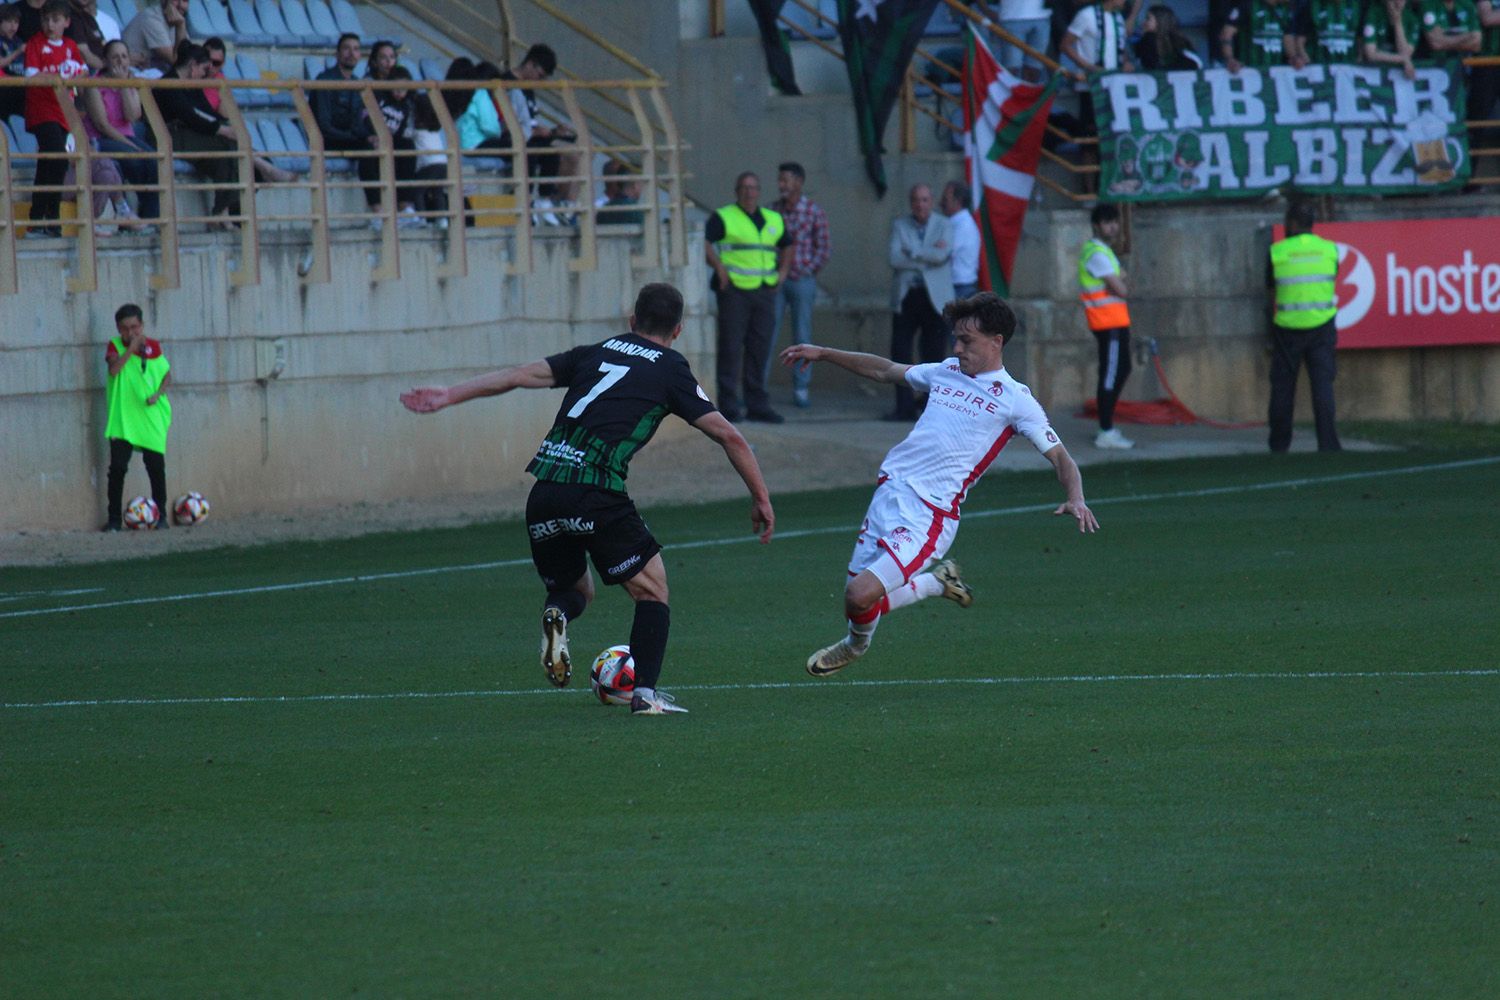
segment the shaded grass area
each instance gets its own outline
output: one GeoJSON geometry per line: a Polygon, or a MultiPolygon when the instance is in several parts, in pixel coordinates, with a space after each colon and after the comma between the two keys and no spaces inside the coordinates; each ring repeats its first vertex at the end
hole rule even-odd
{"type": "MultiPolygon", "coordinates": [[[[843,566],[868,491],[847,490],[778,499],[782,540],[708,545],[748,530],[743,502],[646,512],[668,549],[674,632],[663,682],[693,714],[638,720],[575,691],[548,691],[535,662],[538,585],[525,563],[294,590],[0,619],[0,702],[279,696],[339,700],[0,708],[0,979],[14,995],[998,996],[1495,996],[1500,767],[1492,748],[1500,679],[1488,673],[1500,642],[1494,596],[1500,463],[1401,471],[1487,457],[1460,452],[1243,458],[1098,468],[1087,479],[1104,531],[1087,539],[1046,514],[1003,512],[1056,501],[1057,486],[1045,473],[992,476],[972,496],[954,551],[980,598],[968,612],[931,600],[883,621],[872,653],[842,677],[816,683],[799,670],[808,652],[838,635],[843,566]]],[[[5,594],[102,585],[81,603],[526,559],[524,532],[515,524],[167,557],[144,564],[0,571],[5,594]]],[[[570,630],[579,660],[629,634],[629,603],[610,591],[570,630]]],[[[0,605],[0,611],[50,606],[36,597],[0,605]]]]}

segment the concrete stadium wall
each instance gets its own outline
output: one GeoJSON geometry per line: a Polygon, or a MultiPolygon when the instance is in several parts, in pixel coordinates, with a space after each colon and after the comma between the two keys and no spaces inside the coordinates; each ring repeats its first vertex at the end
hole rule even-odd
{"type": "MultiPolygon", "coordinates": [[[[437,236],[403,236],[401,280],[374,284],[369,278],[375,242],[365,230],[335,233],[332,282],[304,287],[296,272],[305,241],[290,232],[266,237],[260,286],[240,289],[228,283],[229,241],[203,236],[186,237],[181,290],[148,292],[154,254],[142,250],[101,253],[99,292],[68,296],[63,281],[71,262],[62,254],[24,249],[19,259],[22,294],[0,301],[0,463],[16,472],[0,484],[0,529],[92,527],[103,522],[105,469],[104,349],[114,332],[113,312],[130,300],[144,308],[148,335],[162,339],[172,367],[173,422],[167,455],[169,493],[200,489],[223,511],[283,512],[324,505],[474,494],[517,485],[559,402],[556,392],[524,393],[423,418],[407,413],[396,399],[401,390],[420,383],[447,383],[504,365],[527,361],[621,331],[639,284],[668,280],[685,290],[688,314],[679,347],[711,386],[712,338],[701,280],[666,268],[632,271],[630,236],[600,237],[600,267],[582,275],[569,270],[575,240],[543,230],[537,233],[533,274],[507,277],[511,241],[501,230],[469,239],[469,276],[451,281],[433,278],[444,244],[437,236]],[[275,379],[261,382],[280,342],[286,369],[275,379]]],[[[127,481],[127,496],[149,491],[137,458],[127,481]]]]}

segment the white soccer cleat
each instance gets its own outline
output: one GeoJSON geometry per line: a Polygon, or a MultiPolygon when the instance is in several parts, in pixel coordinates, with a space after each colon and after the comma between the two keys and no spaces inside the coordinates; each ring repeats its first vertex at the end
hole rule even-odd
{"type": "Polygon", "coordinates": [[[809,674],[816,677],[826,677],[838,672],[862,656],[864,652],[853,649],[847,638],[818,651],[807,660],[806,669],[809,674]]]}
{"type": "Polygon", "coordinates": [[[1100,431],[1094,440],[1094,447],[1102,449],[1130,449],[1135,446],[1135,442],[1127,438],[1115,427],[1104,431],[1100,431]]]}
{"type": "Polygon", "coordinates": [[[631,699],[630,706],[632,715],[654,715],[678,713],[687,714],[688,710],[676,704],[674,697],[658,690],[649,695],[645,695],[640,692],[634,693],[631,699]]]}
{"type": "Polygon", "coordinates": [[[541,662],[549,682],[557,687],[565,687],[569,682],[571,675],[571,666],[567,643],[566,628],[566,618],[562,611],[555,607],[546,607],[542,617],[541,662]]]}
{"type": "Polygon", "coordinates": [[[956,603],[962,608],[967,608],[972,605],[974,598],[972,589],[962,581],[960,567],[953,560],[944,560],[933,569],[933,574],[943,587],[943,597],[956,603]]]}

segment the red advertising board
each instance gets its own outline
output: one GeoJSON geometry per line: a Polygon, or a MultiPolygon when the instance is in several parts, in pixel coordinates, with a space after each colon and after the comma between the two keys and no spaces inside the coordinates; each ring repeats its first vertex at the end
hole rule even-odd
{"type": "MultiPolygon", "coordinates": [[[[1417,220],[1317,224],[1315,232],[1339,245],[1337,330],[1339,349],[1420,347],[1500,342],[1500,219],[1457,218],[1417,220]]],[[[1275,239],[1284,236],[1282,226],[1275,227],[1275,239]]]]}

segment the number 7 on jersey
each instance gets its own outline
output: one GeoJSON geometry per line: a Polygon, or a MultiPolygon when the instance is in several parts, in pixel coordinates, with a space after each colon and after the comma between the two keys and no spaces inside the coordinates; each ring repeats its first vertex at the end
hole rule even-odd
{"type": "Polygon", "coordinates": [[[598,369],[605,374],[587,394],[578,400],[566,413],[566,418],[577,418],[599,396],[624,377],[630,370],[628,366],[617,365],[601,362],[598,369]]]}

